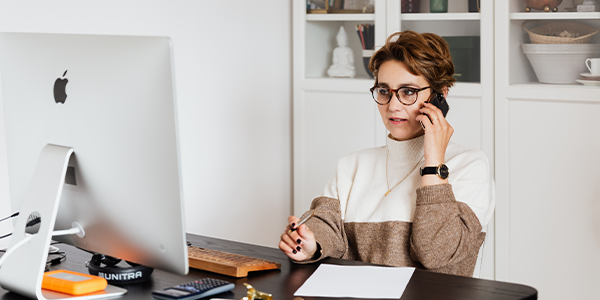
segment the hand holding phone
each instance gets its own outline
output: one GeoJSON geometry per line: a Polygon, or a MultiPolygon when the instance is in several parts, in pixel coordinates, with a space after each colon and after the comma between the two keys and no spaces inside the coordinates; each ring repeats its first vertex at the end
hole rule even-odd
{"type": "MultiPolygon", "coordinates": [[[[446,115],[449,110],[449,106],[443,94],[439,93],[434,93],[427,102],[435,106],[440,110],[442,114],[429,105],[421,108],[421,112],[429,119],[430,123],[427,123],[427,129],[425,128],[424,154],[425,162],[425,166],[436,166],[445,162],[445,152],[454,130],[450,124],[445,119],[446,115]]],[[[424,116],[419,116],[419,120],[425,120],[424,116]]]]}

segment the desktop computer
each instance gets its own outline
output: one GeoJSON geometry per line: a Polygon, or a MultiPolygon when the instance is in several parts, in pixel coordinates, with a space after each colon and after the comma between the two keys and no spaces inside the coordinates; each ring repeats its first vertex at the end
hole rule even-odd
{"type": "MultiPolygon", "coordinates": [[[[54,297],[41,290],[41,280],[51,238],[89,251],[103,254],[146,266],[181,274],[187,274],[188,264],[181,180],[172,50],[171,40],[164,37],[116,36],[25,33],[0,33],[0,70],[6,137],[11,208],[20,212],[9,247],[19,249],[9,254],[0,268],[0,286],[32,298],[44,299],[54,297]],[[33,236],[25,232],[27,218],[41,219],[39,230],[33,236]]],[[[115,291],[101,297],[119,295],[126,291],[115,287],[115,291]]]]}

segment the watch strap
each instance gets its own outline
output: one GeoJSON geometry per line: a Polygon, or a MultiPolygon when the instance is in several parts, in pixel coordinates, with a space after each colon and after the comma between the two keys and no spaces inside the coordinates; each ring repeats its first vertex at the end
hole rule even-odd
{"type": "Polygon", "coordinates": [[[432,167],[425,167],[420,169],[420,174],[421,176],[428,175],[437,175],[438,172],[437,171],[438,167],[436,166],[432,167]]]}

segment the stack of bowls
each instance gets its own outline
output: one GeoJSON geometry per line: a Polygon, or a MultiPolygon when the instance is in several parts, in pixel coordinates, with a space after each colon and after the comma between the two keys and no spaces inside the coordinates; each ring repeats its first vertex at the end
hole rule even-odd
{"type": "Polygon", "coordinates": [[[592,36],[599,32],[598,30],[583,24],[572,22],[552,22],[530,29],[526,28],[526,24],[531,22],[524,22],[523,27],[529,35],[532,42],[531,44],[522,44],[523,51],[529,60],[538,79],[541,83],[560,84],[574,84],[579,77],[581,73],[586,72],[585,59],[592,57],[600,57],[600,44],[594,43],[590,43],[592,36]]]}
{"type": "Polygon", "coordinates": [[[527,56],[534,70],[539,82],[555,84],[574,84],[582,72],[587,72],[587,68],[585,64],[586,59],[592,57],[600,57],[600,44],[522,44],[523,51],[527,56]]]}

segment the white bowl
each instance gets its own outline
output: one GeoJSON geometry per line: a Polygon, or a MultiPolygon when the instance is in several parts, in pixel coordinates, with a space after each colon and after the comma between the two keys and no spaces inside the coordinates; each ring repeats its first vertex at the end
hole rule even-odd
{"type": "Polygon", "coordinates": [[[539,82],[557,84],[570,84],[574,83],[579,79],[579,75],[587,70],[585,63],[586,58],[597,57],[600,53],[600,44],[522,44],[523,51],[527,56],[538,78],[539,82]]]}

